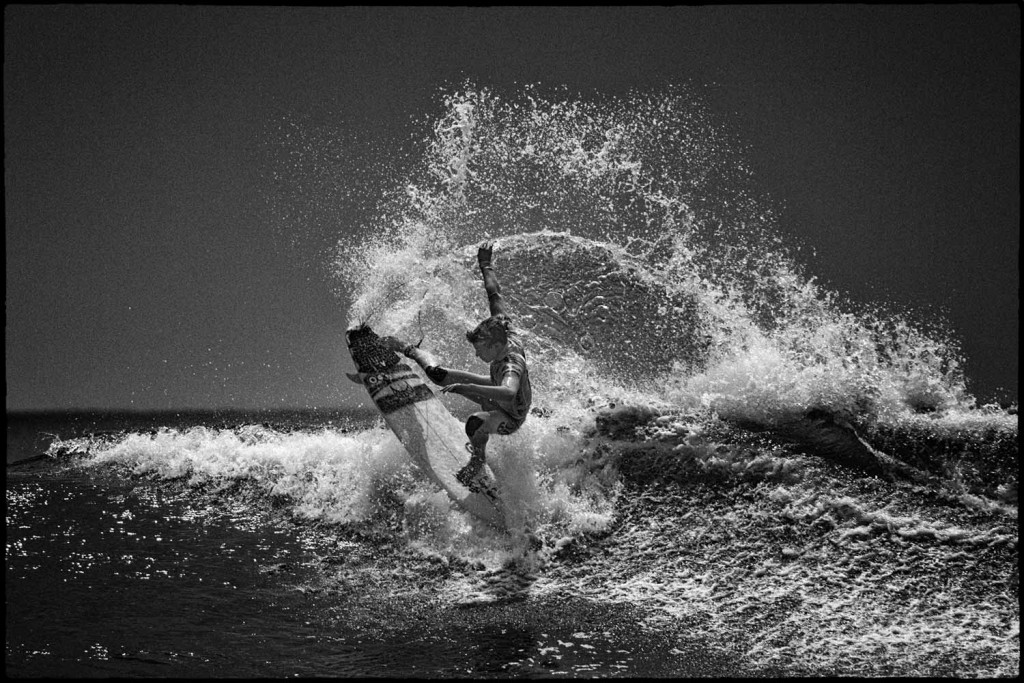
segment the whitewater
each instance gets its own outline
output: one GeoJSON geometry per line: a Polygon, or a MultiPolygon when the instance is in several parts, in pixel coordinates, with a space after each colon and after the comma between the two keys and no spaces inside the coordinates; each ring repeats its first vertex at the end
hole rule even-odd
{"type": "MultiPolygon", "coordinates": [[[[372,189],[373,216],[358,237],[341,240],[331,267],[347,298],[350,322],[424,345],[451,367],[482,371],[463,335],[488,314],[474,258],[480,242],[495,242],[494,265],[530,363],[535,409],[518,433],[491,438],[487,456],[506,501],[545,543],[534,553],[520,533],[500,534],[457,508],[415,468],[395,436],[371,412],[344,423],[163,425],[54,439],[47,456],[57,469],[172,491],[191,510],[240,505],[248,522],[273,523],[303,536],[312,569],[288,580],[289,590],[333,606],[332,618],[384,639],[463,628],[519,623],[540,611],[561,621],[526,638],[514,656],[479,657],[459,671],[418,659],[425,675],[1019,675],[1017,408],[979,404],[969,391],[954,329],[911,312],[845,301],[804,273],[744,163],[742,150],[688,88],[619,97],[574,98],[529,87],[506,96],[469,85],[443,94],[410,166],[387,186],[372,189]],[[637,664],[638,638],[649,638],[658,660],[637,664]]],[[[474,406],[447,394],[445,404],[463,419],[474,406]]],[[[345,671],[370,676],[378,662],[345,671]]]]}

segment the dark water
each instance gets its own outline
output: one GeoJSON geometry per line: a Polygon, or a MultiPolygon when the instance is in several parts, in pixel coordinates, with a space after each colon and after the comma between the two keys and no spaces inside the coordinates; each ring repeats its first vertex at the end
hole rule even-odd
{"type": "MultiPolygon", "coordinates": [[[[186,486],[81,469],[65,462],[26,462],[54,433],[66,437],[101,430],[135,433],[170,424],[222,425],[237,417],[211,414],[121,416],[79,414],[67,416],[8,416],[8,459],[25,461],[8,469],[5,604],[5,669],[8,677],[269,676],[661,676],[720,674],[739,670],[726,656],[713,654],[694,637],[686,647],[676,633],[655,634],[638,626],[643,610],[562,595],[461,606],[439,599],[429,563],[408,561],[414,578],[396,578],[391,567],[402,558],[393,540],[340,538],[330,526],[298,524],[265,505],[210,491],[200,495],[186,486]]],[[[327,423],[357,425],[360,416],[276,415],[259,420],[286,430],[327,423]]]]}
{"type": "MultiPolygon", "coordinates": [[[[945,420],[958,426],[950,444],[929,446],[937,474],[925,484],[866,476],[709,419],[659,418],[642,429],[604,417],[598,434],[573,436],[549,419],[528,422],[521,437],[495,443],[490,458],[500,481],[513,482],[517,473],[502,457],[528,458],[536,490],[532,517],[545,548],[527,555],[514,537],[477,527],[415,473],[395,437],[364,415],[283,415],[8,416],[9,458],[6,492],[5,672],[10,676],[343,676],[498,677],[871,675],[1008,676],[1019,670],[1015,416],[974,415],[928,418],[932,435],[945,420]],[[50,435],[58,435],[48,457],[32,459],[50,435]],[[982,436],[967,434],[978,419],[987,426],[982,436]]],[[[906,448],[914,432],[905,429],[876,442],[906,448]]],[[[522,496],[530,490],[504,487],[503,496],[522,496]]]]}

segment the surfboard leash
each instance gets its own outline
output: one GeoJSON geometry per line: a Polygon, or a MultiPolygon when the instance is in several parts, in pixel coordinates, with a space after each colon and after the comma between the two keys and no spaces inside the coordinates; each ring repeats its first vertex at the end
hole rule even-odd
{"type": "MultiPolygon", "coordinates": [[[[420,308],[417,313],[417,320],[419,328],[420,328],[421,336],[420,340],[415,344],[413,346],[418,349],[421,345],[425,339],[425,334],[422,322],[422,308],[420,308]]],[[[425,292],[424,297],[425,299],[426,294],[425,292]]]]}

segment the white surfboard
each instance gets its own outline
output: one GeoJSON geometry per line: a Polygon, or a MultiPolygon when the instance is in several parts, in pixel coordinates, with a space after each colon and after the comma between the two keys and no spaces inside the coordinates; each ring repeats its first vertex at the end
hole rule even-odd
{"type": "Polygon", "coordinates": [[[416,464],[462,508],[500,530],[507,530],[507,521],[491,469],[485,465],[476,479],[482,492],[473,492],[457,481],[456,473],[469,462],[469,454],[465,446],[468,440],[462,423],[451,414],[434,392],[408,364],[400,362],[384,369],[348,375],[350,379],[363,384],[388,425],[408,451],[416,464]]]}

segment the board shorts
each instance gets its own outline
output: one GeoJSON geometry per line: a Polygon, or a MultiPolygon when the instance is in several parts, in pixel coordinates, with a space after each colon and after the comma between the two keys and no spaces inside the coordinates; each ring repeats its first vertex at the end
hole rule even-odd
{"type": "Polygon", "coordinates": [[[510,435],[519,429],[525,421],[525,418],[519,419],[513,417],[507,413],[499,410],[494,412],[499,412],[503,415],[502,420],[498,425],[496,433],[500,435],[510,435]]]}
{"type": "Polygon", "coordinates": [[[486,432],[506,436],[512,434],[518,430],[526,419],[518,419],[499,408],[493,407],[489,409],[485,408],[481,411],[469,417],[466,423],[466,434],[472,437],[484,424],[490,423],[494,426],[486,432]],[[487,414],[486,418],[479,417],[480,414],[487,414]]]}

